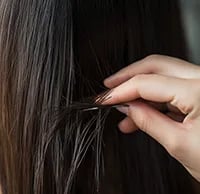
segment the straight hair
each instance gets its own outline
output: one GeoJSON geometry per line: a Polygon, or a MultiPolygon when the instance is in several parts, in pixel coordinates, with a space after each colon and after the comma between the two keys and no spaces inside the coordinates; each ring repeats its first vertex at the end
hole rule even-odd
{"type": "Polygon", "coordinates": [[[191,194],[195,193],[190,176],[182,166],[176,161],[156,142],[150,137],[139,130],[133,134],[121,134],[117,128],[117,124],[124,116],[112,108],[93,110],[86,109],[94,105],[94,97],[106,89],[101,82],[107,76],[125,66],[150,54],[158,53],[187,59],[187,53],[183,29],[181,23],[179,6],[176,0],[115,0],[87,0],[0,0],[0,181],[3,194],[46,194],[50,193],[61,194],[128,194],[133,193],[152,194],[191,194]]]}

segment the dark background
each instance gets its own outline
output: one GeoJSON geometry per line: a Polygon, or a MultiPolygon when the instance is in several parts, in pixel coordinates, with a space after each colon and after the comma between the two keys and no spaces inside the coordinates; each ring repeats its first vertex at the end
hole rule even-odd
{"type": "Polygon", "coordinates": [[[200,65],[200,1],[198,0],[179,0],[181,5],[182,14],[182,18],[184,25],[185,29],[185,33],[188,41],[190,58],[191,58],[191,62],[193,62],[200,65]]]}

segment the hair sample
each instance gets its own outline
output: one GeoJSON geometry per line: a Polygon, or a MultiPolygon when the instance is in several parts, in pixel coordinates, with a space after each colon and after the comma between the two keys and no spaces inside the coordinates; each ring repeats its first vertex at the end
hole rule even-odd
{"type": "Polygon", "coordinates": [[[117,124],[124,116],[111,108],[101,108],[94,110],[89,108],[96,106],[92,100],[97,94],[106,90],[101,81],[107,76],[134,61],[153,53],[164,54],[187,59],[187,53],[184,40],[184,33],[181,25],[179,7],[177,1],[173,0],[162,1],[158,0],[147,1],[143,0],[90,0],[86,1],[78,0],[1,0],[0,5],[0,157],[0,181],[3,194],[46,194],[50,193],[61,194],[123,194],[138,193],[147,194],[151,193],[158,194],[190,194],[195,193],[190,176],[182,166],[176,161],[156,142],[152,138],[140,131],[133,134],[121,134],[117,128],[117,124]]]}

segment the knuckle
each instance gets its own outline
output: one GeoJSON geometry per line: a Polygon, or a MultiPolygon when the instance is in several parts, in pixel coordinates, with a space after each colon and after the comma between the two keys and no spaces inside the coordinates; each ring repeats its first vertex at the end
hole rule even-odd
{"type": "Polygon", "coordinates": [[[160,63],[160,62],[166,57],[161,55],[155,54],[151,54],[153,55],[150,55],[144,58],[143,61],[143,65],[147,67],[145,68],[148,68],[151,73],[151,71],[154,72],[160,71],[161,68],[160,63]]]}
{"type": "Polygon", "coordinates": [[[156,54],[152,54],[144,58],[144,61],[149,62],[153,62],[159,60],[161,57],[161,55],[156,54]]]}
{"type": "Polygon", "coordinates": [[[135,76],[134,76],[131,81],[136,82],[134,81],[139,82],[145,79],[147,75],[148,74],[139,74],[135,76]]]}
{"type": "Polygon", "coordinates": [[[134,86],[135,90],[137,90],[138,93],[139,91],[141,88],[141,87],[146,81],[148,74],[139,74],[135,76],[130,80],[130,84],[134,86]]]}
{"type": "Polygon", "coordinates": [[[187,80],[189,81],[185,82],[185,88],[181,91],[181,95],[177,96],[177,98],[174,102],[184,114],[186,114],[191,113],[191,112],[200,108],[200,103],[199,105],[200,97],[200,87],[198,83],[192,80],[187,80]]]}
{"type": "Polygon", "coordinates": [[[182,113],[186,115],[190,113],[193,109],[193,103],[189,102],[186,101],[188,100],[179,100],[176,104],[177,107],[179,107],[179,109],[182,113]]]}
{"type": "Polygon", "coordinates": [[[132,83],[134,82],[138,83],[136,84],[146,83],[151,80],[154,79],[158,78],[160,76],[156,74],[139,74],[135,76],[130,80],[132,83]]]}
{"type": "Polygon", "coordinates": [[[179,140],[180,141],[178,138],[171,138],[168,142],[166,146],[167,151],[173,156],[176,156],[179,151],[181,147],[179,140]]]}
{"type": "Polygon", "coordinates": [[[166,146],[167,151],[175,158],[180,158],[185,153],[187,145],[187,139],[189,138],[185,137],[185,139],[183,135],[182,137],[175,135],[177,136],[175,136],[169,140],[166,146]]]}

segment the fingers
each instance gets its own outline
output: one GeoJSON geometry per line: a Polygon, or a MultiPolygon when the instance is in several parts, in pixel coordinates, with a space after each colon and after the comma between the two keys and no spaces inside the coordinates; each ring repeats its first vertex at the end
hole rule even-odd
{"type": "MultiPolygon", "coordinates": [[[[136,125],[131,118],[127,117],[125,118],[120,122],[118,126],[121,132],[126,133],[131,133],[137,130],[138,130],[138,126],[136,126],[136,125]]],[[[170,112],[171,113],[167,113],[166,115],[173,120],[179,122],[183,122],[183,121],[185,117],[184,115],[178,115],[174,113],[170,112]]]]}
{"type": "MultiPolygon", "coordinates": [[[[148,101],[145,101],[137,100],[138,102],[142,102],[147,105],[151,107],[156,110],[165,114],[173,120],[179,122],[183,122],[185,115],[181,114],[181,112],[174,108],[170,108],[171,107],[171,106],[164,104],[166,103],[156,103],[148,101]],[[169,107],[169,109],[167,109],[167,105],[169,107]]],[[[121,131],[121,132],[126,133],[130,133],[136,131],[138,128],[131,118],[127,117],[120,122],[118,126],[121,131]]],[[[123,114],[128,115],[128,112],[129,108],[127,107],[121,107],[115,108],[122,113],[125,113],[123,114]]]]}
{"type": "MultiPolygon", "coordinates": [[[[118,126],[120,130],[124,133],[129,133],[134,131],[138,129],[136,125],[131,118],[127,117],[121,121],[118,126]]],[[[128,107],[117,107],[119,108],[115,108],[122,113],[124,113],[126,116],[128,113],[128,109],[129,111],[128,107]]]]}
{"type": "Polygon", "coordinates": [[[109,88],[112,88],[117,86],[125,81],[126,81],[134,76],[138,74],[146,74],[151,72],[151,71],[150,67],[147,67],[145,63],[144,65],[142,60],[140,60],[122,69],[113,75],[104,80],[104,85],[109,88]]]}
{"type": "MultiPolygon", "coordinates": [[[[130,103],[130,105],[128,109],[128,117],[130,117],[138,128],[142,130],[146,133],[151,136],[161,144],[169,151],[170,151],[171,147],[173,147],[177,140],[177,138],[180,138],[181,134],[184,130],[182,123],[179,123],[170,119],[170,118],[144,103],[135,101],[135,102],[130,103]]],[[[120,125],[121,132],[122,131],[131,131],[131,127],[129,129],[127,125],[130,121],[126,118],[120,125]]],[[[134,130],[137,128],[132,128],[134,130]]]]}
{"type": "MultiPolygon", "coordinates": [[[[120,122],[118,126],[121,132],[126,133],[131,133],[137,130],[138,128],[132,119],[128,117],[125,118],[120,122]]],[[[173,112],[169,112],[165,114],[167,116],[173,120],[179,122],[183,122],[183,121],[185,117],[185,115],[178,113],[173,112]]],[[[117,108],[120,112],[125,114],[128,115],[128,109],[127,107],[125,111],[123,108],[117,108]]],[[[150,106],[153,108],[160,112],[157,108],[157,107],[155,108],[155,106],[150,106]]],[[[147,105],[149,105],[148,103],[147,105]]]]}
{"type": "Polygon", "coordinates": [[[157,102],[171,102],[175,97],[178,90],[179,95],[182,95],[182,93],[185,93],[185,81],[180,79],[174,78],[158,75],[149,74],[147,75],[140,75],[133,77],[135,78],[130,79],[117,87],[113,89],[112,89],[107,98],[103,103],[104,104],[116,104],[125,102],[129,102],[139,98],[141,98],[145,100],[157,102]]]}
{"type": "Polygon", "coordinates": [[[121,121],[118,126],[121,132],[122,131],[124,133],[130,133],[136,131],[138,128],[131,118],[127,117],[121,121]]]}
{"type": "Polygon", "coordinates": [[[151,55],[141,60],[136,62],[124,68],[110,77],[104,80],[104,84],[109,88],[112,88],[117,86],[127,80],[138,74],[148,74],[153,73],[168,76],[182,78],[188,79],[195,78],[200,78],[200,68],[197,66],[182,60],[175,58],[166,56],[158,55],[151,55]]]}

